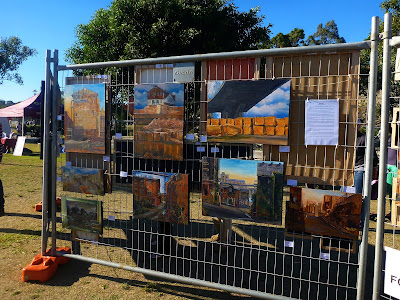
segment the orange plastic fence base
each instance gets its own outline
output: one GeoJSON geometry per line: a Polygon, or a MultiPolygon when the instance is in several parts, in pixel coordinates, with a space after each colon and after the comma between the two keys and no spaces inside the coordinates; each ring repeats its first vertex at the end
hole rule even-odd
{"type": "MultiPolygon", "coordinates": [[[[37,203],[39,204],[35,204],[35,206],[34,210],[37,212],[41,212],[42,210],[42,202],[37,203]]],[[[59,197],[56,198],[57,209],[59,210],[61,207],[61,198],[59,197]]]]}
{"type": "MultiPolygon", "coordinates": [[[[50,248],[43,257],[40,253],[33,259],[31,263],[22,270],[22,281],[26,282],[29,281],[37,281],[44,282],[49,280],[55,273],[57,271],[58,265],[67,263],[70,259],[62,256],[50,256],[50,248]]],[[[67,247],[60,247],[55,249],[58,252],[67,253],[71,254],[71,249],[67,247]]]]}

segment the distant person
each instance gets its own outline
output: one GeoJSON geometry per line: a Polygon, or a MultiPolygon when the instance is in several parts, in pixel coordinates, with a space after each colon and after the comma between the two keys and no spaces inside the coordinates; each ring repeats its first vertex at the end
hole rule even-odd
{"type": "MultiPolygon", "coordinates": [[[[4,192],[2,182],[0,177],[0,217],[4,216],[5,214],[4,208],[5,204],[4,196],[4,192]]],[[[0,163],[1,163],[3,156],[3,146],[0,142],[0,163]]],[[[2,136],[3,135],[2,124],[0,121],[0,136],[2,136]]]]}
{"type": "Polygon", "coordinates": [[[17,134],[20,135],[22,134],[22,127],[20,123],[18,121],[17,130],[17,134]]]}

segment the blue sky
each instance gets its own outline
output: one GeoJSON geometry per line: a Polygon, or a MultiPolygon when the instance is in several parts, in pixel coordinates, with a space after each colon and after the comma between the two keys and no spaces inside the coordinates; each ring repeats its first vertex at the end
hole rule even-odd
{"type": "Polygon", "coordinates": [[[135,86],[135,90],[134,97],[135,100],[134,105],[136,109],[142,109],[147,106],[148,92],[151,89],[156,85],[160,88],[175,96],[176,104],[175,106],[183,106],[184,100],[184,84],[174,83],[169,83],[167,84],[143,84],[135,86]]]}
{"type": "MultiPolygon", "coordinates": [[[[1,1],[1,16],[0,21],[1,37],[17,36],[21,38],[24,44],[37,49],[38,55],[25,61],[19,70],[24,82],[22,86],[5,81],[0,87],[0,99],[9,100],[16,102],[24,100],[32,96],[34,89],[39,90],[41,80],[45,80],[45,55],[46,49],[59,49],[60,64],[66,64],[64,51],[72,45],[75,40],[74,28],[79,24],[88,22],[97,9],[106,7],[111,4],[111,0],[87,0],[83,1],[71,0],[61,0],[53,1],[45,0],[37,1],[16,0],[12,1],[1,1]]],[[[280,32],[287,33],[295,27],[304,28],[306,36],[315,32],[317,25],[334,19],[338,25],[340,35],[344,37],[348,43],[364,40],[368,36],[371,26],[371,16],[384,17],[378,5],[382,1],[362,0],[345,1],[341,0],[333,1],[309,1],[287,0],[283,2],[277,1],[253,0],[237,0],[233,2],[242,10],[248,10],[252,7],[260,6],[262,14],[266,16],[265,23],[273,23],[272,36],[280,32]]]]}

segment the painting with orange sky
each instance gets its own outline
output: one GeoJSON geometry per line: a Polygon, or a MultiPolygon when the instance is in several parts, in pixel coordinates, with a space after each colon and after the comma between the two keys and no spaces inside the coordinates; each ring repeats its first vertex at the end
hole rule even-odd
{"type": "Polygon", "coordinates": [[[284,166],[282,162],[229,159],[203,157],[202,162],[202,207],[203,215],[222,218],[228,218],[277,224],[282,224],[283,179],[283,172],[284,166]]]}
{"type": "Polygon", "coordinates": [[[362,199],[362,194],[345,193],[337,191],[333,191],[314,189],[295,187],[290,187],[290,199],[287,204],[286,223],[286,230],[292,232],[303,232],[317,235],[351,239],[358,239],[361,213],[362,199]]]}

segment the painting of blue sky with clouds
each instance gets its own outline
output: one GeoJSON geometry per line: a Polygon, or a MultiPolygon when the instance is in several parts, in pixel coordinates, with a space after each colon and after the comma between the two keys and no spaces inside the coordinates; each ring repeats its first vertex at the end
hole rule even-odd
{"type": "Polygon", "coordinates": [[[135,109],[143,109],[149,105],[153,105],[162,104],[162,103],[148,103],[152,100],[148,98],[155,98],[164,100],[163,104],[166,104],[170,106],[175,106],[182,107],[184,104],[184,84],[169,83],[171,84],[141,84],[135,86],[134,99],[134,105],[135,109]],[[157,95],[158,92],[161,95],[157,95]]]}
{"type": "Polygon", "coordinates": [[[218,142],[253,143],[283,145],[287,145],[288,139],[290,96],[291,81],[288,79],[275,79],[273,80],[245,81],[210,81],[207,86],[207,96],[208,100],[207,109],[207,130],[208,140],[218,142]]]}

